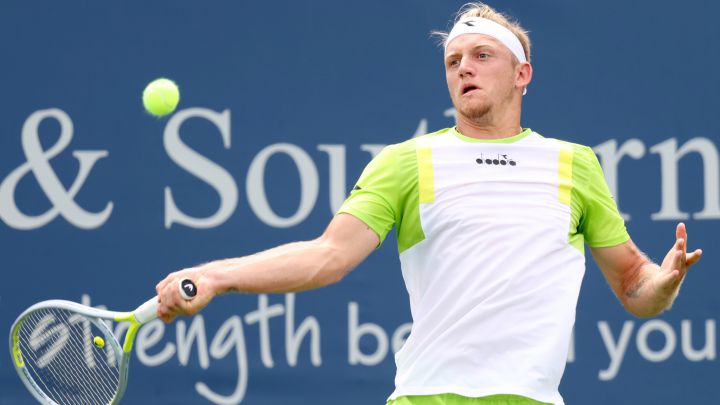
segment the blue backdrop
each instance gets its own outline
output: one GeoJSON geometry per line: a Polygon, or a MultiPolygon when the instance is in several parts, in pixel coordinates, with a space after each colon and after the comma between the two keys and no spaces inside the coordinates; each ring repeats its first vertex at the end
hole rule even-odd
{"type": "MultiPolygon", "coordinates": [[[[155,283],[173,270],[217,258],[236,256],[319,235],[369,159],[381,146],[453,124],[440,50],[428,33],[445,28],[462,1],[220,1],[26,2],[0,3],[0,247],[3,277],[0,286],[0,330],[8,331],[17,314],[35,302],[56,297],[126,311],[153,295],[155,283]],[[177,112],[159,120],[144,113],[140,99],[144,84],[163,75],[180,84],[182,98],[177,112]]],[[[566,0],[530,1],[490,1],[491,5],[517,16],[532,33],[535,76],[525,99],[522,124],[550,136],[594,146],[634,241],[658,262],[672,244],[676,222],[687,222],[691,246],[704,248],[705,258],[693,268],[673,309],[654,320],[636,319],[622,310],[590,257],[579,304],[574,339],[561,391],[569,404],[634,404],[719,403],[716,323],[720,304],[716,232],[720,218],[717,114],[720,85],[717,17],[720,3],[700,0],[579,2],[566,0]]],[[[143,329],[136,344],[125,403],[382,404],[392,390],[394,371],[392,354],[407,334],[410,317],[393,236],[339,285],[296,295],[237,295],[221,297],[198,316],[166,326],[158,322],[143,329]]],[[[6,354],[0,357],[0,404],[31,403],[6,354]]]]}

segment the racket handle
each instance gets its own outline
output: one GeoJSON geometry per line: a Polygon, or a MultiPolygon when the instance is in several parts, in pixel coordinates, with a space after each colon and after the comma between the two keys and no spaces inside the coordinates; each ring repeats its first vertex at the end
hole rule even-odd
{"type": "Polygon", "coordinates": [[[186,278],[181,280],[178,284],[179,292],[182,298],[186,300],[192,300],[196,296],[197,292],[197,288],[193,281],[186,278]]]}
{"type": "MultiPolygon", "coordinates": [[[[144,303],[133,312],[136,320],[141,324],[143,324],[157,318],[157,309],[159,305],[158,296],[155,296],[144,303]]],[[[182,279],[178,284],[180,295],[186,300],[192,300],[197,293],[197,289],[194,283],[189,279],[182,279]]]]}
{"type": "Polygon", "coordinates": [[[136,320],[141,324],[143,324],[157,318],[157,314],[156,314],[159,303],[158,296],[154,296],[154,297],[148,300],[135,310],[133,314],[136,320]]]}

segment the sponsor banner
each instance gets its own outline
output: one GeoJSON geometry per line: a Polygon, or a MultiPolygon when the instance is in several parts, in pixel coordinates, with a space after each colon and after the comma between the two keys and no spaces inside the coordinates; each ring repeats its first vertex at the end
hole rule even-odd
{"type": "MultiPolygon", "coordinates": [[[[219,258],[245,255],[284,243],[318,237],[367,164],[385,145],[453,125],[454,112],[446,88],[441,49],[428,33],[445,28],[463,2],[339,3],[324,1],[209,4],[198,2],[95,4],[80,5],[38,1],[4,5],[0,14],[3,62],[0,78],[0,246],[3,279],[0,283],[0,330],[8,331],[16,316],[36,301],[58,298],[115,310],[128,310],[153,295],[155,284],[171,271],[219,258]],[[146,83],[165,75],[180,85],[181,100],[177,112],[159,120],[142,111],[141,94],[146,83]]],[[[654,260],[660,262],[673,242],[676,222],[687,223],[690,248],[704,248],[704,258],[692,268],[673,309],[654,319],[636,319],[622,309],[586,249],[588,264],[561,391],[568,404],[720,403],[716,388],[719,299],[714,287],[719,281],[715,234],[720,223],[720,172],[715,92],[720,84],[709,68],[720,61],[711,41],[720,34],[713,18],[720,6],[701,2],[576,3],[563,1],[531,2],[517,1],[490,4],[517,17],[531,31],[534,77],[524,101],[522,124],[546,136],[590,145],[597,155],[634,242],[654,260]]],[[[394,353],[405,343],[412,321],[397,257],[396,240],[392,232],[382,246],[338,285],[299,294],[238,294],[219,297],[202,314],[166,325],[157,320],[139,330],[131,363],[125,403],[315,403],[382,404],[393,389],[394,353]]],[[[7,354],[0,355],[0,404],[32,403],[7,354]]],[[[478,156],[479,164],[511,164],[512,156],[478,156]]]]}

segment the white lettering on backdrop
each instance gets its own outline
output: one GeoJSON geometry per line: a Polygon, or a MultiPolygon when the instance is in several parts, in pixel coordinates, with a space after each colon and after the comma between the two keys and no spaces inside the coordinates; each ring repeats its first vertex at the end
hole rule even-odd
{"type": "MultiPolygon", "coordinates": [[[[234,390],[228,395],[219,394],[201,380],[195,383],[195,391],[214,404],[238,404],[244,399],[251,376],[248,367],[249,356],[258,356],[264,368],[273,368],[275,364],[271,354],[271,338],[276,335],[284,337],[285,362],[289,366],[294,367],[303,362],[314,367],[322,367],[321,322],[317,317],[308,315],[296,326],[296,294],[274,295],[283,299],[283,303],[269,304],[269,295],[257,294],[257,308],[242,316],[235,314],[226,319],[211,336],[202,315],[181,319],[174,323],[175,332],[173,337],[168,326],[156,319],[139,330],[135,343],[135,351],[139,362],[149,367],[156,367],[176,359],[183,368],[190,364],[191,353],[196,353],[197,363],[202,370],[212,369],[214,360],[220,361],[233,354],[236,370],[234,390]],[[246,335],[257,332],[259,348],[247,346],[246,335]],[[298,360],[300,352],[304,348],[307,354],[298,360]]],[[[626,355],[633,350],[645,361],[653,363],[668,361],[674,356],[680,356],[690,362],[716,361],[717,353],[716,319],[681,320],[679,327],[661,319],[652,319],[645,321],[625,320],[616,332],[608,321],[598,321],[597,326],[610,363],[598,372],[598,380],[609,381],[618,377],[626,355]]],[[[392,361],[394,355],[403,345],[410,332],[411,323],[403,323],[391,331],[371,321],[360,319],[360,304],[352,301],[347,303],[347,365],[373,367],[385,361],[392,361]],[[369,346],[374,348],[367,352],[361,351],[360,339],[374,341],[369,346]]],[[[574,363],[588,348],[583,344],[578,353],[573,333],[567,363],[574,363]]],[[[125,333],[127,324],[114,324],[108,321],[109,326],[119,337],[125,333]]],[[[342,325],[332,321],[333,335],[342,335],[342,325]]],[[[91,305],[90,297],[83,294],[81,304],[91,305]]],[[[584,338],[581,343],[590,341],[584,338]]]]}
{"type": "Polygon", "coordinates": [[[79,162],[79,170],[70,188],[66,190],[50,164],[50,160],[62,152],[69,144],[73,137],[73,123],[69,116],[61,109],[47,109],[37,111],[30,115],[24,123],[21,136],[22,148],[27,161],[16,168],[0,184],[0,218],[10,227],[21,230],[30,230],[40,228],[47,224],[60,214],[77,228],[92,229],[102,226],[108,219],[113,209],[113,203],[109,201],[101,212],[94,213],[86,211],[73,200],[84,184],[95,163],[100,159],[109,156],[106,150],[84,151],[74,151],[73,155],[79,162]],[[53,206],[43,214],[31,216],[20,211],[15,200],[15,193],[18,182],[31,170],[38,184],[53,206]],[[54,119],[60,126],[60,135],[55,144],[46,151],[43,151],[39,132],[40,124],[47,119],[54,119]]]}
{"type": "MultiPolygon", "coordinates": [[[[72,186],[66,190],[48,162],[63,151],[72,139],[73,123],[66,113],[58,109],[38,110],[30,115],[24,124],[21,137],[26,161],[8,174],[0,185],[0,217],[9,227],[20,230],[30,230],[43,227],[60,214],[77,228],[92,229],[102,226],[110,216],[114,204],[110,201],[101,212],[93,213],[82,209],[73,199],[80,190],[97,161],[109,155],[105,150],[72,152],[81,164],[72,186]],[[54,206],[42,214],[31,216],[20,211],[15,193],[18,182],[30,172],[54,206]],[[49,117],[60,124],[61,132],[59,140],[46,151],[42,150],[39,140],[38,128],[41,122],[49,117]]],[[[697,158],[702,163],[703,187],[703,209],[691,215],[694,220],[720,220],[720,160],[715,143],[710,138],[695,137],[680,145],[677,138],[670,138],[648,148],[642,140],[633,138],[618,144],[618,140],[612,139],[593,147],[602,165],[610,190],[621,207],[620,172],[619,167],[626,156],[638,161],[644,157],[647,150],[660,157],[659,174],[661,197],[659,210],[651,215],[652,220],[684,220],[690,218],[691,214],[681,209],[679,199],[683,179],[679,175],[681,161],[692,165],[697,158]]],[[[282,228],[297,226],[303,223],[316,206],[320,181],[315,158],[305,149],[290,143],[278,143],[264,147],[250,162],[245,181],[248,202],[253,212],[262,222],[271,227],[282,228]],[[282,154],[291,158],[299,175],[301,189],[297,208],[293,215],[283,217],[273,211],[266,192],[265,172],[272,156],[282,154]]],[[[225,150],[231,147],[231,130],[230,109],[219,112],[204,108],[191,108],[176,112],[168,121],[163,136],[165,151],[173,162],[184,170],[211,186],[220,197],[220,205],[212,215],[205,217],[193,217],[179,208],[171,187],[164,187],[164,226],[168,229],[174,224],[200,229],[219,227],[233,215],[238,205],[238,189],[233,175],[220,165],[192,148],[181,139],[180,128],[185,121],[192,119],[206,120],[218,128],[225,150]]],[[[347,194],[347,146],[342,144],[318,144],[316,150],[327,155],[329,168],[328,195],[331,211],[337,211],[347,194]]],[[[383,148],[383,144],[361,144],[359,149],[374,158],[383,148]]],[[[415,136],[427,131],[429,121],[423,117],[413,131],[415,136]]],[[[450,118],[455,110],[449,109],[443,115],[450,118]]],[[[628,213],[622,213],[626,220],[632,219],[628,213]]],[[[359,173],[352,173],[351,177],[355,179],[359,173]]],[[[694,190],[693,194],[700,194],[700,190],[694,190]]]]}

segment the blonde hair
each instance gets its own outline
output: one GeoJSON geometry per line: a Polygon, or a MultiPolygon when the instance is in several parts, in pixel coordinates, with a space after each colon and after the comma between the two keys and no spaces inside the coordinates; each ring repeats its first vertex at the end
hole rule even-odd
{"type": "MultiPolygon", "coordinates": [[[[487,19],[495,22],[509,29],[519,40],[522,46],[527,61],[530,62],[531,58],[531,43],[527,31],[520,25],[518,21],[507,15],[497,11],[491,7],[481,2],[469,3],[462,6],[456,15],[453,25],[462,19],[468,17],[478,17],[487,19]]],[[[432,35],[441,38],[441,45],[445,45],[449,32],[441,31],[433,31],[432,35]]]]}

